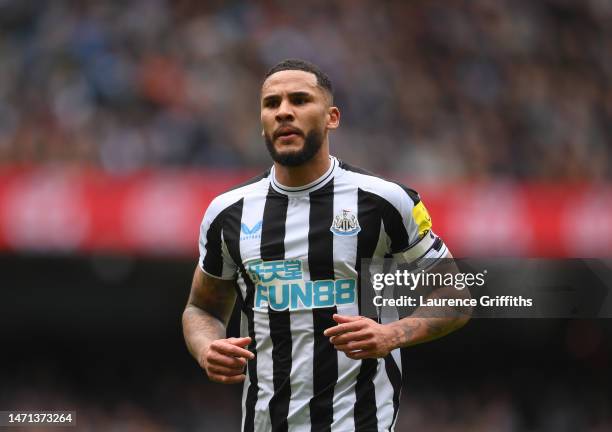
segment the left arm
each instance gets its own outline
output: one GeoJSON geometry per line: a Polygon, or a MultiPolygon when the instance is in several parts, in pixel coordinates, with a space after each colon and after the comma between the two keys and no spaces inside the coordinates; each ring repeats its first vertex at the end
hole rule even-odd
{"type": "MultiPolygon", "coordinates": [[[[343,352],[350,358],[355,359],[375,358],[384,357],[394,349],[406,347],[433,340],[446,335],[460,328],[468,322],[471,311],[464,308],[441,307],[435,308],[436,317],[431,317],[431,307],[426,311],[423,307],[419,307],[411,316],[386,324],[381,324],[367,317],[334,315],[333,319],[339,324],[324,331],[324,335],[330,338],[330,342],[339,350],[343,352]]],[[[456,298],[469,299],[470,295],[468,289],[458,290],[452,287],[435,289],[427,298],[456,298]]],[[[457,271],[454,262],[452,268],[445,271],[457,271]]],[[[452,258],[451,253],[447,252],[444,258],[452,258]]]]}

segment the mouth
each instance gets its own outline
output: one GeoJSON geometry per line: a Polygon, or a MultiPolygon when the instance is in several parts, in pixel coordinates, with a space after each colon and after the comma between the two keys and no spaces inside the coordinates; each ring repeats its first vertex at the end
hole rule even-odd
{"type": "Polygon", "coordinates": [[[299,136],[303,136],[303,132],[299,129],[294,127],[285,126],[280,128],[275,131],[273,136],[275,140],[280,138],[282,141],[289,140],[293,139],[299,136]]]}

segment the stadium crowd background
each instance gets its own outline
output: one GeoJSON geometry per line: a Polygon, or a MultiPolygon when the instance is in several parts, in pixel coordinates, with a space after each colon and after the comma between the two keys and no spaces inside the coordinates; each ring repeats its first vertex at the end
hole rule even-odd
{"type": "MultiPolygon", "coordinates": [[[[342,127],[331,136],[332,152],[351,163],[381,172],[406,173],[425,182],[488,181],[610,182],[612,168],[612,2],[604,0],[378,1],[178,1],[146,0],[121,2],[0,0],[0,167],[43,165],[66,167],[96,167],[114,175],[136,172],[143,168],[258,169],[271,163],[260,136],[258,98],[262,75],[274,62],[287,57],[303,57],[321,65],[331,75],[342,112],[342,127]]],[[[182,345],[177,319],[186,296],[193,262],[150,262],[125,256],[104,258],[93,256],[1,255],[2,273],[15,299],[6,302],[0,334],[9,347],[0,372],[0,409],[75,409],[78,413],[79,430],[233,430],[239,420],[239,389],[208,384],[182,345]],[[149,287],[159,297],[143,306],[139,303],[149,287]],[[134,316],[121,318],[122,302],[133,307],[134,316]],[[108,292],[114,299],[107,303],[99,292],[108,292]],[[158,294],[171,287],[174,294],[158,294]]],[[[610,332],[590,321],[475,324],[442,343],[411,350],[397,431],[611,431],[610,332]],[[445,364],[446,351],[454,355],[455,369],[445,364]]]]}
{"type": "Polygon", "coordinates": [[[116,173],[148,166],[266,166],[270,163],[258,132],[258,94],[264,71],[281,58],[302,57],[318,63],[331,75],[343,116],[341,129],[332,136],[333,152],[357,164],[392,172],[410,172],[425,179],[446,180],[502,177],[547,180],[591,180],[610,179],[612,160],[612,5],[606,0],[484,1],[334,1],[208,2],[147,0],[123,2],[69,1],[38,2],[3,0],[0,7],[0,162],[91,164],[116,173]]]}

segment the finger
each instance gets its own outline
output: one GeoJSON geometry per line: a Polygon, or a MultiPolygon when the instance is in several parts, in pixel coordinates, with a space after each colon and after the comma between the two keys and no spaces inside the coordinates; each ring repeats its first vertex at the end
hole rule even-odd
{"type": "Polygon", "coordinates": [[[229,368],[221,366],[213,365],[208,366],[208,371],[209,375],[211,373],[216,375],[231,376],[235,376],[239,375],[243,373],[243,369],[237,369],[229,368]]]}
{"type": "MultiPolygon", "coordinates": [[[[223,354],[235,357],[241,357],[249,359],[254,359],[254,354],[246,349],[236,346],[230,343],[225,342],[223,343],[219,343],[215,345],[213,349],[222,354],[223,354]]],[[[210,346],[213,347],[213,345],[210,346]]]]}
{"type": "Polygon", "coordinates": [[[243,337],[239,338],[230,338],[226,339],[226,341],[236,346],[240,347],[244,347],[250,344],[252,339],[249,337],[243,337]]]}
{"type": "Polygon", "coordinates": [[[234,384],[239,383],[244,381],[246,377],[244,374],[228,377],[221,375],[212,374],[208,376],[210,380],[218,383],[227,384],[234,384]]]}
{"type": "Polygon", "coordinates": [[[338,323],[345,323],[357,321],[362,319],[365,317],[359,316],[351,316],[347,315],[333,314],[332,318],[338,323]]]}
{"type": "Polygon", "coordinates": [[[246,360],[243,358],[238,358],[217,353],[210,353],[207,359],[208,364],[230,368],[234,369],[238,369],[242,370],[246,365],[246,360]]]}
{"type": "Polygon", "coordinates": [[[369,350],[375,347],[375,343],[372,341],[359,341],[355,342],[350,342],[346,344],[334,345],[337,350],[345,352],[349,352],[357,350],[369,350]]]}
{"type": "Polygon", "coordinates": [[[368,339],[371,335],[369,332],[363,330],[351,332],[345,333],[339,335],[330,337],[330,342],[335,345],[341,344],[345,344],[350,341],[356,341],[368,339]]]}
{"type": "Polygon", "coordinates": [[[369,358],[376,358],[376,356],[374,356],[372,352],[364,350],[360,351],[354,351],[347,353],[345,353],[346,356],[354,360],[359,360],[369,358]]]}
{"type": "Polygon", "coordinates": [[[352,351],[347,353],[343,353],[349,358],[355,360],[361,360],[369,358],[377,358],[373,350],[362,350],[360,351],[352,351]]]}
{"type": "Polygon", "coordinates": [[[360,330],[367,325],[367,320],[359,320],[351,322],[337,325],[329,328],[324,331],[324,335],[329,337],[338,335],[347,332],[360,330]]]}

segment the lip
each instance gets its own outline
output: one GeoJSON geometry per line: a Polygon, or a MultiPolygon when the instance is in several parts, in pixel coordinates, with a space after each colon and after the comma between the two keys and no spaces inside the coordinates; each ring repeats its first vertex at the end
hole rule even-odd
{"type": "Polygon", "coordinates": [[[288,141],[292,140],[296,138],[301,135],[294,133],[290,133],[292,134],[278,136],[278,138],[277,139],[281,141],[288,141]]]}
{"type": "Polygon", "coordinates": [[[275,139],[292,139],[297,137],[298,136],[303,136],[303,133],[298,128],[292,127],[281,127],[275,131],[274,136],[275,139]]]}

